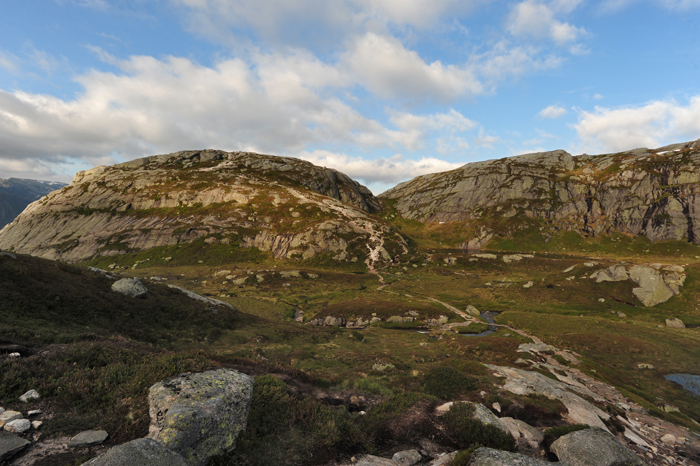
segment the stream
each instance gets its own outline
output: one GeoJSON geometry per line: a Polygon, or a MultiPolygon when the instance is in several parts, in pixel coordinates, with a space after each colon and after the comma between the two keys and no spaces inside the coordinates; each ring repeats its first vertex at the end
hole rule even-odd
{"type": "Polygon", "coordinates": [[[461,334],[462,336],[469,337],[483,337],[491,334],[498,330],[498,326],[495,325],[495,317],[502,312],[499,311],[485,311],[480,313],[480,317],[484,319],[489,324],[494,324],[489,326],[489,329],[479,333],[475,334],[461,334]]]}

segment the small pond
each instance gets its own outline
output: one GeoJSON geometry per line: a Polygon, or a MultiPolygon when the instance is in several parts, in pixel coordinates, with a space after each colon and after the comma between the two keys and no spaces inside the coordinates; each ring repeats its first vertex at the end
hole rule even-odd
{"type": "MultiPolygon", "coordinates": [[[[501,313],[498,311],[485,311],[480,313],[480,317],[484,319],[487,323],[491,324],[495,324],[494,317],[501,313]]],[[[497,331],[498,327],[495,325],[490,325],[489,329],[477,334],[461,334],[462,336],[469,337],[483,337],[493,333],[497,331]]]]}
{"type": "Polygon", "coordinates": [[[680,384],[684,389],[690,392],[695,395],[700,396],[700,375],[684,374],[670,374],[663,377],[668,380],[680,384]]]}

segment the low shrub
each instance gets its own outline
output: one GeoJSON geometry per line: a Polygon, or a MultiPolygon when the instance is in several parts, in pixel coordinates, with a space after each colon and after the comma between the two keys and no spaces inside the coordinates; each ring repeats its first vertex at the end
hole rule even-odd
{"type": "Polygon", "coordinates": [[[487,425],[478,420],[472,418],[474,411],[474,406],[466,403],[456,403],[451,408],[443,417],[447,432],[452,441],[460,448],[468,448],[479,445],[496,449],[510,451],[515,451],[516,447],[516,443],[513,437],[508,433],[504,432],[496,427],[491,425],[487,425]]]}
{"type": "Polygon", "coordinates": [[[477,383],[473,378],[455,368],[448,366],[437,366],[429,370],[426,374],[424,380],[424,392],[432,396],[445,400],[449,400],[469,393],[477,388],[477,383]]]}

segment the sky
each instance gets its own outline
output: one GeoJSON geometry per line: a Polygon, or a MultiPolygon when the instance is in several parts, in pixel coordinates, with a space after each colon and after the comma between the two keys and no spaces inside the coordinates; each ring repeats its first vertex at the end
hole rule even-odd
{"type": "Polygon", "coordinates": [[[70,182],[76,171],[150,155],[206,148],[296,157],[346,173],[378,193],[414,176],[453,169],[470,162],[562,148],[574,155],[608,153],[640,147],[653,148],[700,138],[700,0],[527,0],[521,1],[449,0],[0,0],[0,176],[70,182]]]}

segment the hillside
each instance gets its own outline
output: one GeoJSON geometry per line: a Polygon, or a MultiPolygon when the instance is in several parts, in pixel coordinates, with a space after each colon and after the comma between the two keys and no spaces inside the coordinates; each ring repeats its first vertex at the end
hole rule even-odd
{"type": "Polygon", "coordinates": [[[51,192],[65,186],[65,183],[12,178],[7,179],[0,179],[0,228],[11,222],[31,203],[51,192]]]}
{"type": "Polygon", "coordinates": [[[642,236],[652,241],[669,240],[685,240],[696,244],[700,243],[700,141],[677,144],[653,150],[643,149],[595,156],[583,155],[573,157],[565,151],[544,152],[469,164],[451,171],[421,176],[398,185],[379,196],[402,218],[435,224],[459,222],[469,226],[470,232],[461,247],[479,248],[496,236],[512,238],[523,235],[522,230],[536,231],[540,243],[545,243],[559,231],[574,231],[588,238],[616,232],[634,236],[642,236]]]}
{"type": "Polygon", "coordinates": [[[47,258],[71,261],[158,249],[148,259],[162,261],[177,255],[174,248],[196,243],[200,261],[206,259],[206,254],[232,261],[237,257],[268,253],[277,259],[324,260],[371,265],[377,262],[388,261],[406,251],[405,242],[387,223],[370,215],[379,208],[379,203],[369,190],[341,173],[295,159],[248,153],[230,153],[209,150],[181,152],[144,158],[108,167],[103,166],[78,173],[70,185],[32,204],[11,224],[0,231],[0,248],[47,258]]]}

